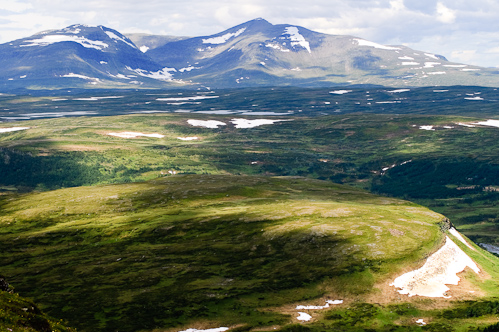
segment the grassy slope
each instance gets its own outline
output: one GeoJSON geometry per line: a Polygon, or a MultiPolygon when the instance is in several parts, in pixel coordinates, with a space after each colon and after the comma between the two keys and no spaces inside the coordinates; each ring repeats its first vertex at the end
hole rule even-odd
{"type": "Polygon", "coordinates": [[[0,330],[5,331],[47,332],[55,331],[59,332],[75,330],[65,327],[62,321],[58,321],[43,314],[37,306],[31,301],[21,297],[17,294],[0,291],[0,330]]]}
{"type": "Polygon", "coordinates": [[[365,299],[379,291],[376,285],[388,282],[388,278],[433,250],[443,240],[438,228],[444,217],[408,202],[374,196],[359,190],[314,180],[302,179],[193,175],[172,177],[141,183],[75,188],[16,196],[3,196],[1,220],[1,263],[4,272],[20,291],[34,298],[52,315],[64,318],[84,330],[110,331],[117,328],[126,331],[193,324],[209,324],[263,326],[280,326],[292,321],[289,311],[270,309],[325,296],[341,297],[349,301],[365,299]]]}
{"type": "Polygon", "coordinates": [[[236,129],[228,122],[235,116],[195,115],[169,115],[142,115],[96,118],[54,119],[22,122],[33,127],[29,131],[0,134],[0,146],[8,149],[0,150],[0,168],[4,190],[27,187],[42,189],[95,184],[148,180],[172,170],[185,173],[302,175],[351,184],[382,193],[414,200],[448,216],[460,229],[477,241],[494,243],[499,233],[497,223],[499,212],[494,203],[499,193],[456,189],[475,185],[499,187],[499,130],[495,128],[470,128],[455,124],[461,122],[473,122],[479,119],[450,116],[373,115],[348,115],[313,118],[294,118],[290,121],[249,129],[236,129]],[[148,138],[124,139],[107,136],[106,133],[119,131],[159,132],[166,136],[162,139],[148,138]],[[224,120],[228,125],[219,129],[192,127],[185,122],[189,118],[224,120]],[[388,170],[385,175],[380,175],[380,169],[412,159],[412,164],[388,170]],[[198,136],[200,140],[187,142],[177,140],[179,136],[198,136]],[[420,125],[436,125],[437,131],[419,130],[420,125]],[[443,129],[451,125],[454,129],[443,129]]]}

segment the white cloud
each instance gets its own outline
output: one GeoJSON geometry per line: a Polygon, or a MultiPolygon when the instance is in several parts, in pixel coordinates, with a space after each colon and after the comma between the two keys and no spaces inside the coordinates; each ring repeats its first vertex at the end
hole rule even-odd
{"type": "Polygon", "coordinates": [[[476,50],[455,50],[457,51],[452,51],[451,56],[454,59],[458,62],[468,63],[474,59],[476,55],[476,50]]]}
{"type": "Polygon", "coordinates": [[[443,4],[439,2],[436,9],[438,15],[437,18],[440,21],[444,23],[454,23],[456,16],[455,11],[448,8],[443,4]]]}
{"type": "Polygon", "coordinates": [[[30,3],[20,2],[16,0],[0,0],[0,10],[4,10],[10,12],[19,13],[30,9],[34,7],[30,3]]]}

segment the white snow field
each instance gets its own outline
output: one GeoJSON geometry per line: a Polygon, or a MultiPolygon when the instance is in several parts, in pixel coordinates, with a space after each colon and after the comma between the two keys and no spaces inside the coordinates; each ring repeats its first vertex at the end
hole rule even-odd
{"type": "Polygon", "coordinates": [[[450,289],[445,285],[457,285],[461,279],[456,275],[463,271],[467,267],[471,268],[475,273],[481,272],[476,263],[447,236],[445,244],[436,252],[428,258],[424,265],[420,268],[402,275],[395,279],[390,285],[400,289],[397,291],[401,294],[406,294],[410,296],[418,295],[428,297],[436,297],[451,298],[445,294],[450,289]]]}
{"type": "Polygon", "coordinates": [[[212,120],[198,120],[190,119],[186,121],[190,124],[190,125],[198,127],[202,127],[215,129],[219,127],[217,126],[224,126],[227,124],[225,123],[220,121],[212,120]]]}
{"type": "Polygon", "coordinates": [[[275,122],[288,121],[292,121],[290,120],[281,120],[261,119],[256,119],[252,120],[244,119],[232,119],[231,121],[235,126],[237,128],[252,128],[264,125],[274,124],[275,122]]]}
{"type": "Polygon", "coordinates": [[[24,130],[30,129],[30,127],[12,127],[10,128],[0,128],[0,133],[12,132],[24,130]]]}

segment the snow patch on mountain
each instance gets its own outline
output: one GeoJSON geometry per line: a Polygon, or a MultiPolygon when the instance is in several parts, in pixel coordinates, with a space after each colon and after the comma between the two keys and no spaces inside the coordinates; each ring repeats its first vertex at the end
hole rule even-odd
{"type": "Polygon", "coordinates": [[[176,72],[176,68],[170,68],[166,67],[158,71],[154,72],[149,71],[138,68],[139,69],[132,69],[131,67],[127,66],[126,65],[126,69],[134,72],[141,76],[160,80],[164,80],[168,81],[173,79],[173,74],[169,73],[172,72],[176,72]]]}
{"type": "Polygon", "coordinates": [[[199,69],[202,67],[198,67],[190,66],[189,67],[185,67],[178,70],[180,72],[185,72],[185,71],[189,72],[194,69],[199,69]]]}
{"type": "Polygon", "coordinates": [[[380,49],[389,50],[401,50],[400,48],[382,45],[377,43],[365,40],[364,39],[354,38],[353,41],[358,42],[356,43],[360,46],[365,46],[372,47],[380,49]]]}
{"type": "Polygon", "coordinates": [[[437,65],[441,65],[441,63],[439,62],[425,62],[424,68],[432,68],[437,65]]]}
{"type": "Polygon", "coordinates": [[[146,53],[149,49],[150,48],[144,45],[139,48],[141,52],[146,53]]]}
{"type": "Polygon", "coordinates": [[[92,40],[82,37],[71,35],[46,35],[42,37],[44,38],[29,40],[25,42],[29,44],[20,45],[20,47],[46,46],[56,43],[65,42],[74,42],[79,44],[87,48],[91,48],[103,51],[103,50],[109,46],[109,45],[101,41],[97,40],[92,40]]]}
{"type": "Polygon", "coordinates": [[[352,92],[352,90],[334,90],[336,91],[332,91],[328,92],[331,94],[338,94],[340,95],[352,92]]]}
{"type": "Polygon", "coordinates": [[[115,40],[115,42],[121,41],[122,42],[128,45],[133,48],[137,49],[137,47],[132,43],[121,37],[110,31],[103,30],[110,38],[115,40]]]}
{"type": "Polygon", "coordinates": [[[281,45],[277,44],[268,43],[264,46],[270,48],[272,48],[278,50],[280,50],[282,52],[290,52],[290,50],[288,49],[283,48],[281,45]]]}
{"type": "Polygon", "coordinates": [[[284,35],[289,35],[290,40],[293,47],[298,45],[304,48],[310,53],[311,53],[310,45],[308,41],[300,34],[298,28],[293,26],[289,27],[287,27],[286,26],[284,35]]]}
{"type": "Polygon", "coordinates": [[[228,33],[221,36],[206,39],[202,39],[202,42],[205,44],[223,44],[227,42],[230,39],[234,37],[236,37],[242,34],[246,29],[247,28],[242,28],[240,29],[234,33],[228,33]]]}
{"type": "Polygon", "coordinates": [[[94,78],[79,74],[71,73],[63,75],[62,75],[59,77],[74,78],[78,78],[87,80],[100,81],[98,78],[94,78]]]}
{"type": "Polygon", "coordinates": [[[386,91],[389,93],[397,93],[408,92],[411,90],[409,89],[395,89],[397,90],[386,91]]]}

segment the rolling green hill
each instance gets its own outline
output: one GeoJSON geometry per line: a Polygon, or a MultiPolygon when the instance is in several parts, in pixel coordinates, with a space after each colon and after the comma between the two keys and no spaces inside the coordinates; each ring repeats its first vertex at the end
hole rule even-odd
{"type": "MultiPolygon", "coordinates": [[[[386,306],[408,302],[421,310],[424,304],[440,306],[447,300],[421,300],[399,295],[389,284],[394,277],[421,264],[423,259],[441,246],[448,224],[443,216],[409,202],[375,196],[361,190],[306,178],[258,177],[222,175],[178,175],[140,183],[71,188],[39,193],[3,196],[0,220],[1,252],[0,265],[21,293],[31,296],[51,315],[63,318],[83,331],[132,331],[173,328],[226,326],[265,329],[282,328],[296,321],[297,311],[292,308],[298,304],[319,303],[325,299],[340,299],[344,301],[339,310],[365,303],[377,303],[376,310],[384,313],[386,306]]],[[[467,271],[465,287],[477,294],[455,288],[450,292],[457,301],[496,297],[496,291],[489,291],[499,275],[494,257],[481,251],[472,252],[466,249],[487,273],[479,276],[467,271]]],[[[341,311],[314,312],[310,328],[320,328],[322,323],[334,325],[341,311]]],[[[396,326],[394,315],[382,324],[396,326]]],[[[363,323],[376,328],[376,323],[363,323]]],[[[483,318],[478,324],[488,323],[483,318]]]]}

